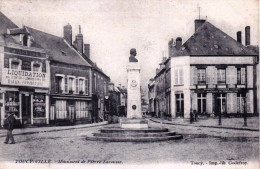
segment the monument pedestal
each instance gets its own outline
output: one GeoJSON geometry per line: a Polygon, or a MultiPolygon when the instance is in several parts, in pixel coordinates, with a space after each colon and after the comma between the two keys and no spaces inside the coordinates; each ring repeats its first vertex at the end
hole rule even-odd
{"type": "Polygon", "coordinates": [[[131,119],[125,118],[127,119],[120,119],[120,126],[121,128],[136,129],[140,129],[149,128],[149,120],[147,119],[131,119]]]}

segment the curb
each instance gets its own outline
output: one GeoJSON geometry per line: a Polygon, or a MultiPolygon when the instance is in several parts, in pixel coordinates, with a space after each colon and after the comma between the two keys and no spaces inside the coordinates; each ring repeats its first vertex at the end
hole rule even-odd
{"type": "MultiPolygon", "coordinates": [[[[26,131],[20,133],[14,134],[13,133],[14,137],[16,135],[24,135],[35,134],[39,133],[52,132],[58,131],[69,130],[77,129],[86,128],[96,127],[99,126],[108,125],[108,123],[106,120],[105,122],[101,122],[96,124],[90,125],[81,125],[66,127],[64,125],[64,128],[55,129],[55,127],[51,127],[46,129],[48,130],[36,131],[30,131],[26,132],[26,131]],[[54,129],[49,129],[52,128],[54,129]]],[[[5,134],[1,134],[0,137],[6,137],[6,132],[5,134]]]]}
{"type": "MultiPolygon", "coordinates": [[[[213,126],[197,125],[181,124],[175,123],[163,122],[163,124],[173,125],[188,126],[200,127],[211,128],[219,128],[226,129],[239,130],[254,131],[259,131],[259,129],[245,128],[241,128],[225,127],[213,126]]],[[[152,121],[157,123],[161,123],[158,121],[153,119],[149,119],[152,121]]]]}

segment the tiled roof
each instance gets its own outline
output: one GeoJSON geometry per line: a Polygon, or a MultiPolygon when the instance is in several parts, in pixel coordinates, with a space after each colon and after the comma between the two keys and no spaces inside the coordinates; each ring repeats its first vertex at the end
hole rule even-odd
{"type": "Polygon", "coordinates": [[[198,28],[196,32],[177,50],[172,50],[172,53],[173,52],[171,56],[179,56],[200,55],[213,55],[217,56],[230,55],[257,55],[256,53],[251,50],[248,49],[243,45],[219,29],[208,22],[205,22],[202,26],[198,28]]]}
{"type": "Polygon", "coordinates": [[[92,66],[70,46],[65,41],[63,38],[53,35],[34,29],[27,26],[26,27],[27,29],[33,38],[34,40],[35,45],[38,47],[40,47],[49,51],[50,58],[51,60],[69,64],[72,64],[84,66],[92,66]]]}

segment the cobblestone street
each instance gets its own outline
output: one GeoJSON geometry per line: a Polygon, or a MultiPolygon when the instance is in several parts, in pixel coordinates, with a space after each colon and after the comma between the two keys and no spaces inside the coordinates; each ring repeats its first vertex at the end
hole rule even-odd
{"type": "MultiPolygon", "coordinates": [[[[127,143],[123,142],[119,143],[107,142],[101,142],[87,141],[85,137],[103,127],[109,127],[107,126],[103,126],[80,129],[76,129],[59,131],[15,136],[16,144],[12,145],[2,145],[1,147],[0,157],[2,161],[29,160],[29,159],[38,160],[51,160],[51,162],[56,163],[60,160],[74,160],[72,161],[83,160],[87,161],[90,160],[94,163],[101,160],[112,161],[120,161],[123,163],[137,163],[178,162],[191,163],[191,161],[243,160],[246,161],[256,161],[259,157],[259,149],[257,148],[259,144],[258,132],[250,131],[233,130],[225,129],[205,128],[186,126],[162,125],[181,134],[185,137],[182,140],[147,143],[127,143]]],[[[151,125],[155,127],[161,127],[161,124],[152,122],[151,125]]],[[[4,137],[0,137],[1,142],[4,142],[4,137]]]]}

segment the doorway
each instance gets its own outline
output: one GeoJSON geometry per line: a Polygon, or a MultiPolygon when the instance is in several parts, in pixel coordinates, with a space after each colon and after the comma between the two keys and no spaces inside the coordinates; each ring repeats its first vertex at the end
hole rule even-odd
{"type": "Polygon", "coordinates": [[[29,94],[22,94],[22,104],[21,102],[22,106],[22,125],[32,124],[31,123],[31,98],[29,94]]]}
{"type": "Polygon", "coordinates": [[[179,117],[184,118],[184,95],[182,92],[181,94],[177,94],[175,95],[176,97],[176,117],[179,117]]]}
{"type": "Polygon", "coordinates": [[[215,95],[217,96],[216,103],[216,111],[217,115],[219,113],[223,114],[226,113],[226,94],[224,93],[219,94],[215,95]]]}

